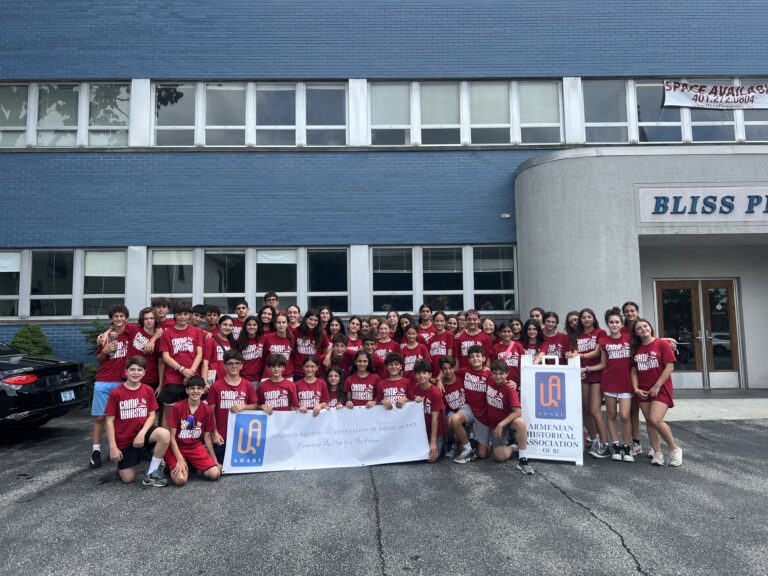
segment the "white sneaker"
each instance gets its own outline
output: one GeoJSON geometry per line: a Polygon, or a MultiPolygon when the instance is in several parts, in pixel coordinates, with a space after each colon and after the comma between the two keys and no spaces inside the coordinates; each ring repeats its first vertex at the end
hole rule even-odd
{"type": "Polygon", "coordinates": [[[678,467],[682,465],[683,458],[682,457],[682,449],[679,447],[669,452],[668,466],[678,467]]]}
{"type": "Polygon", "coordinates": [[[657,452],[654,452],[652,459],[651,464],[657,466],[664,466],[664,457],[663,453],[661,451],[657,452]]]}
{"type": "Polygon", "coordinates": [[[456,450],[455,443],[451,448],[451,449],[446,452],[445,457],[451,459],[455,458],[456,454],[456,450]]]}
{"type": "Polygon", "coordinates": [[[638,443],[633,441],[631,445],[631,454],[634,456],[642,455],[642,446],[638,443]]]}
{"type": "Polygon", "coordinates": [[[647,457],[651,459],[653,459],[655,452],[654,450],[650,445],[647,453],[647,457]]]}

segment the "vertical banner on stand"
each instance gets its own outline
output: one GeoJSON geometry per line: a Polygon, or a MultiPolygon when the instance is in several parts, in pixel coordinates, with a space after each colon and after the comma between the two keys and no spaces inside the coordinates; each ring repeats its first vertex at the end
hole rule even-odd
{"type": "MultiPolygon", "coordinates": [[[[527,423],[528,437],[528,454],[530,458],[546,460],[557,460],[573,462],[579,466],[583,465],[583,438],[581,403],[581,384],[580,361],[577,357],[570,359],[567,365],[553,364],[533,365],[531,356],[522,356],[521,361],[521,399],[523,415],[527,423]]],[[[545,362],[553,358],[557,363],[557,357],[545,357],[545,362]]]]}

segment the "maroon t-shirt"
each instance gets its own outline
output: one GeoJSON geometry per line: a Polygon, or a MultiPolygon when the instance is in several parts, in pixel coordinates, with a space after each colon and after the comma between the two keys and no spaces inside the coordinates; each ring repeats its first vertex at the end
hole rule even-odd
{"type": "Polygon", "coordinates": [[[356,372],[346,378],[344,384],[344,389],[347,395],[348,401],[350,401],[356,406],[365,406],[367,402],[375,400],[376,385],[379,379],[378,375],[369,373],[365,377],[360,377],[356,372]]]}
{"type": "Polygon", "coordinates": [[[504,360],[508,367],[508,378],[520,386],[520,369],[521,357],[526,354],[526,350],[521,342],[512,340],[511,345],[499,342],[493,346],[491,358],[493,362],[498,359],[504,360]]]}
{"type": "MultiPolygon", "coordinates": [[[[196,327],[188,326],[182,330],[178,330],[173,326],[164,329],[160,342],[159,348],[160,352],[168,352],[175,361],[186,368],[191,368],[197,353],[197,349],[203,347],[203,338],[202,331],[196,327]]],[[[179,373],[169,367],[165,372],[165,384],[183,384],[184,377],[179,373]]],[[[199,366],[197,371],[199,374],[199,366]]]]}
{"type": "Polygon", "coordinates": [[[283,374],[284,378],[291,378],[293,375],[293,344],[291,340],[288,336],[282,337],[275,332],[267,334],[263,342],[263,354],[265,363],[262,373],[262,378],[269,378],[271,374],[266,363],[270,356],[278,354],[283,356],[287,362],[283,374]]]}
{"type": "Polygon", "coordinates": [[[238,338],[241,332],[244,327],[244,322],[237,318],[233,318],[233,327],[232,336],[235,340],[238,338]]]}
{"type": "Polygon", "coordinates": [[[608,335],[601,336],[598,340],[598,344],[606,356],[606,365],[602,372],[601,383],[601,391],[612,393],[633,393],[630,374],[632,363],[630,345],[630,336],[622,332],[616,340],[608,335]]]}
{"type": "Polygon", "coordinates": [[[570,339],[566,333],[557,332],[555,335],[551,336],[544,335],[544,342],[540,347],[540,351],[547,355],[558,357],[558,363],[563,364],[565,363],[565,353],[569,351],[571,347],[570,339]]]}
{"type": "Polygon", "coordinates": [[[475,418],[483,424],[487,425],[487,404],[486,397],[487,381],[491,376],[491,371],[485,368],[481,370],[477,371],[471,368],[456,370],[457,376],[462,375],[464,379],[464,386],[466,402],[470,407],[475,418]]]}
{"type": "Polygon", "coordinates": [[[347,350],[355,353],[363,348],[363,344],[361,339],[352,340],[348,334],[346,344],[347,350]]]}
{"type": "Polygon", "coordinates": [[[147,421],[150,414],[159,410],[152,388],[142,383],[137,389],[131,390],[123,384],[113,389],[110,394],[105,411],[105,415],[114,417],[115,438],[117,447],[121,450],[132,444],[133,440],[147,421]]]}
{"type": "Polygon", "coordinates": [[[227,436],[227,425],[231,407],[246,404],[257,404],[257,396],[252,383],[248,380],[241,377],[238,386],[231,386],[223,377],[216,380],[209,390],[207,398],[207,401],[210,406],[215,406],[214,410],[216,426],[216,430],[225,440],[227,436]]]}
{"type": "Polygon", "coordinates": [[[431,437],[432,413],[439,411],[437,433],[437,438],[445,438],[445,423],[443,411],[445,406],[441,392],[437,386],[431,385],[426,389],[422,389],[416,382],[409,388],[409,395],[412,400],[417,397],[421,397],[423,406],[425,421],[425,427],[428,441],[431,437]]]}
{"type": "Polygon", "coordinates": [[[454,382],[451,384],[442,383],[445,391],[443,395],[444,402],[448,411],[453,412],[457,412],[461,406],[465,404],[466,400],[464,388],[464,379],[463,375],[456,374],[454,382]]]}
{"type": "Polygon", "coordinates": [[[173,405],[168,421],[168,426],[176,429],[176,442],[179,447],[192,447],[199,443],[202,443],[203,435],[207,432],[213,432],[215,428],[212,410],[206,402],[201,402],[193,415],[190,409],[188,399],[186,399],[178,402],[173,405]]]}
{"type": "MultiPolygon", "coordinates": [[[[131,331],[127,329],[117,336],[117,340],[118,346],[116,350],[110,353],[106,359],[100,364],[96,377],[96,381],[103,382],[121,382],[125,380],[125,364],[129,348],[130,337],[131,331]]],[[[97,356],[103,352],[103,346],[98,346],[96,352],[97,356]]]]}
{"type": "Polygon", "coordinates": [[[490,338],[486,333],[481,331],[473,335],[469,335],[465,330],[458,335],[454,341],[454,356],[457,360],[459,368],[469,368],[468,353],[469,348],[475,345],[480,345],[483,349],[485,358],[490,358],[492,349],[492,342],[490,338]]]}
{"type": "Polygon", "coordinates": [[[292,380],[284,379],[280,382],[276,382],[270,379],[266,379],[261,382],[257,389],[257,397],[259,405],[267,404],[275,411],[289,411],[299,406],[298,396],[297,396],[295,384],[292,380]]]}
{"type": "Polygon", "coordinates": [[[400,353],[403,357],[404,361],[403,370],[404,373],[411,373],[415,364],[418,360],[424,360],[431,365],[432,359],[426,345],[420,342],[418,342],[415,348],[411,349],[405,344],[401,345],[400,353]]]}
{"type": "Polygon", "coordinates": [[[425,328],[418,324],[418,335],[421,340],[424,344],[428,346],[436,333],[436,328],[433,322],[429,327],[425,328]]]}
{"type": "Polygon", "coordinates": [[[449,351],[453,352],[454,344],[454,334],[446,330],[442,334],[438,334],[435,332],[429,344],[429,353],[432,360],[432,373],[435,378],[440,374],[441,369],[439,363],[441,358],[448,355],[449,351]]]}
{"type": "Polygon", "coordinates": [[[327,403],[330,401],[326,382],[322,379],[316,377],[314,382],[310,384],[304,378],[295,382],[299,405],[299,407],[305,407],[309,410],[313,409],[316,404],[327,403]]]}
{"type": "MultiPolygon", "coordinates": [[[[638,346],[633,357],[633,366],[637,368],[638,384],[639,388],[646,391],[652,388],[662,373],[666,364],[675,362],[675,354],[668,342],[657,337],[650,344],[638,346]]],[[[649,398],[650,401],[657,400],[673,408],[673,391],[671,375],[662,386],[656,398],[649,398]]]]}
{"type": "Polygon", "coordinates": [[[293,367],[293,374],[303,374],[303,360],[309,356],[317,356],[322,367],[322,361],[330,343],[326,334],[322,331],[320,346],[315,346],[315,339],[313,335],[297,335],[294,342],[293,367]]]}
{"type": "Polygon", "coordinates": [[[379,404],[385,399],[389,400],[393,405],[402,397],[408,397],[408,390],[412,384],[411,378],[402,377],[397,380],[381,379],[378,381],[376,389],[376,400],[379,404]]]}
{"type": "Polygon", "coordinates": [[[400,348],[400,344],[391,338],[388,342],[377,341],[375,355],[379,357],[384,360],[389,352],[399,352],[400,348]]]}
{"type": "Polygon", "coordinates": [[[221,339],[217,334],[204,341],[203,352],[203,359],[208,361],[208,383],[211,384],[225,375],[225,369],[223,360],[223,356],[225,352],[232,349],[230,342],[225,339],[221,339]]]}
{"type": "MultiPolygon", "coordinates": [[[[578,336],[576,342],[576,352],[581,353],[587,353],[595,350],[598,346],[598,340],[606,335],[605,331],[599,328],[595,328],[589,333],[583,333],[578,336]]],[[[600,382],[601,378],[601,371],[591,371],[585,373],[583,380],[585,382],[593,383],[600,382]]],[[[600,355],[594,358],[581,358],[581,367],[597,366],[600,362],[600,355]]]]}
{"type": "Polygon", "coordinates": [[[520,408],[521,405],[517,391],[506,385],[496,385],[492,377],[488,377],[486,393],[487,413],[487,424],[490,428],[494,428],[510,414],[514,408],[520,408]]]}
{"type": "MultiPolygon", "coordinates": [[[[147,365],[145,375],[142,381],[146,383],[158,383],[159,379],[158,364],[159,361],[158,342],[156,342],[153,351],[148,353],[144,352],[144,348],[153,335],[146,332],[137,325],[130,325],[129,344],[127,359],[136,356],[144,357],[147,365]]],[[[125,330],[128,331],[128,326],[125,330]]]]}
{"type": "Polygon", "coordinates": [[[247,345],[242,351],[243,361],[243,366],[241,370],[241,375],[246,378],[254,382],[260,382],[262,373],[264,360],[263,355],[263,339],[261,335],[254,338],[248,338],[247,345]]]}
{"type": "MultiPolygon", "coordinates": [[[[343,373],[347,375],[354,371],[354,357],[357,352],[351,351],[348,347],[341,357],[335,357],[331,351],[331,367],[336,366],[342,369],[343,373]]],[[[324,366],[321,366],[321,371],[323,375],[327,373],[327,371],[324,366]]],[[[379,358],[375,356],[373,357],[374,361],[379,358]]]]}

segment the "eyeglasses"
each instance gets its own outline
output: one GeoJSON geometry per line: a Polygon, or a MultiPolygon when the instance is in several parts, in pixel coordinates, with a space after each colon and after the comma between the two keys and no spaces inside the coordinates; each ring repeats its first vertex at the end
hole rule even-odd
{"type": "Polygon", "coordinates": [[[236,361],[229,361],[224,364],[227,366],[231,366],[235,367],[242,366],[242,362],[236,361]]]}

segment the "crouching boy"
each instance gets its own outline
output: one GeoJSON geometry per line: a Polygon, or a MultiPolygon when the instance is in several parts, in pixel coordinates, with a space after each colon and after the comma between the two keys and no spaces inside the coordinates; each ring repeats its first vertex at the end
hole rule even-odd
{"type": "Polygon", "coordinates": [[[110,460],[117,463],[120,479],[127,484],[133,483],[136,476],[136,469],[145,453],[151,453],[152,457],[149,467],[141,483],[146,486],[163,487],[167,485],[167,480],[160,469],[160,465],[169,445],[170,435],[166,429],[154,426],[156,412],[158,408],[153,389],[149,386],[141,382],[146,370],[146,362],[144,358],[136,356],[129,359],[125,365],[126,381],[114,389],[110,393],[105,410],[107,438],[109,443],[110,460]]]}
{"type": "Polygon", "coordinates": [[[513,446],[508,445],[509,428],[514,427],[519,447],[519,459],[516,468],[526,475],[535,473],[527,461],[527,426],[521,411],[521,406],[517,392],[507,382],[509,368],[504,360],[495,360],[491,366],[492,377],[488,379],[486,391],[487,407],[487,417],[491,434],[491,448],[494,460],[500,462],[510,459],[514,450],[513,446]]]}
{"type": "Polygon", "coordinates": [[[167,466],[171,471],[171,481],[177,486],[182,486],[187,483],[189,475],[189,464],[202,473],[205,478],[212,481],[218,480],[221,474],[220,468],[217,464],[212,442],[212,435],[216,428],[212,411],[207,403],[201,401],[205,388],[205,382],[198,376],[192,376],[186,382],[187,398],[174,404],[167,422],[170,432],[170,448],[165,457],[167,466]]]}

